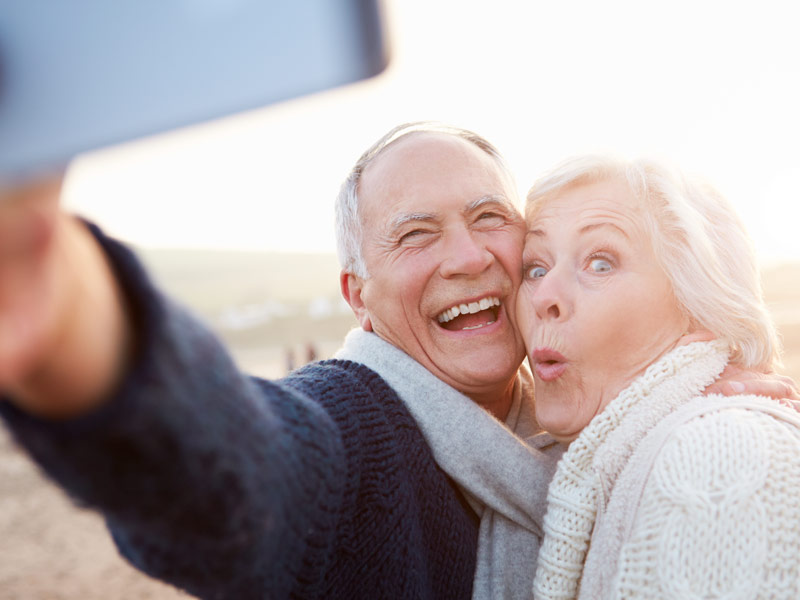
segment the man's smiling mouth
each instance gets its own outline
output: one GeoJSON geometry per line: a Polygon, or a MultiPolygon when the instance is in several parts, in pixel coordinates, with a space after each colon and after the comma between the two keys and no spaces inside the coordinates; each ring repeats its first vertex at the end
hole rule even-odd
{"type": "Polygon", "coordinates": [[[437,319],[443,328],[453,331],[478,329],[496,322],[501,303],[498,297],[490,296],[473,302],[457,304],[447,309],[438,315],[437,319]]]}

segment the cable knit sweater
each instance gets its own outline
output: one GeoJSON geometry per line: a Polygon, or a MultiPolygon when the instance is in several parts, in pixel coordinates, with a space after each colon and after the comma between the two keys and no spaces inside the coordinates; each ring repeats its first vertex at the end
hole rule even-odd
{"type": "Polygon", "coordinates": [[[183,310],[170,303],[154,289],[131,252],[94,230],[113,264],[138,323],[138,361],[114,398],[93,414],[67,422],[38,421],[0,400],[0,413],[20,444],[78,501],[102,511],[121,553],[142,570],[203,598],[241,600],[261,598],[424,599],[470,597],[475,567],[478,522],[449,478],[439,469],[414,420],[393,390],[374,372],[354,362],[335,360],[312,364],[275,383],[241,375],[216,339],[183,310]]]}
{"type": "Polygon", "coordinates": [[[800,535],[800,416],[771,400],[750,396],[731,398],[701,395],[703,389],[721,372],[727,361],[726,349],[716,342],[692,344],[670,352],[621,393],[579,435],[562,458],[550,487],[544,526],[545,534],[534,584],[535,598],[659,598],[682,599],[698,598],[743,599],[800,597],[800,564],[797,559],[800,535]]]}

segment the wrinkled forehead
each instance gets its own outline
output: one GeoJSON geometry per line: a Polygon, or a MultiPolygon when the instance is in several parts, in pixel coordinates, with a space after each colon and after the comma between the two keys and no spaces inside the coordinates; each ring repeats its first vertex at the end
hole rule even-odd
{"type": "Polygon", "coordinates": [[[498,160],[474,144],[454,135],[436,132],[414,132],[390,144],[364,169],[358,188],[360,209],[365,217],[387,216],[399,209],[401,204],[416,204],[416,208],[435,213],[457,198],[466,205],[488,196],[501,200],[509,207],[518,212],[516,189],[509,175],[498,160]]]}
{"type": "Polygon", "coordinates": [[[623,174],[610,174],[601,176],[587,176],[541,192],[529,194],[525,210],[525,218],[529,227],[546,214],[557,212],[567,212],[576,213],[608,210],[623,213],[637,219],[646,219],[648,210],[645,196],[633,187],[623,174]]]}
{"type": "Polygon", "coordinates": [[[526,211],[527,241],[547,240],[551,243],[558,243],[560,235],[566,238],[588,236],[595,238],[599,236],[609,239],[620,236],[643,250],[655,251],[661,235],[656,218],[649,209],[646,199],[636,192],[624,177],[617,178],[611,177],[565,186],[535,199],[536,203],[528,206],[526,211]]]}

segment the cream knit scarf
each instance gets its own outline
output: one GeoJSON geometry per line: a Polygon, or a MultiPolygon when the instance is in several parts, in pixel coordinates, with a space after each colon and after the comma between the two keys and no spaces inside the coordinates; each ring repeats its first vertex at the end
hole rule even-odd
{"type": "Polygon", "coordinates": [[[702,342],[679,347],[661,358],[614,399],[581,433],[562,457],[548,493],[548,508],[544,523],[545,536],[541,549],[534,585],[534,596],[537,600],[554,599],[566,600],[577,598],[587,552],[598,509],[602,509],[610,491],[638,444],[664,417],[702,392],[721,372],[727,363],[727,348],[721,342],[702,342]]]}
{"type": "Polygon", "coordinates": [[[374,334],[355,329],[349,333],[335,358],[361,363],[379,374],[398,394],[416,421],[432,451],[437,463],[458,485],[480,518],[477,565],[472,599],[506,599],[529,598],[542,531],[542,522],[548,485],[561,452],[548,436],[538,436],[528,444],[523,442],[540,432],[534,417],[533,402],[533,382],[529,371],[521,369],[514,390],[513,405],[504,425],[471,400],[436,377],[408,355],[374,334]],[[537,449],[533,445],[545,447],[547,452],[537,449]]]}

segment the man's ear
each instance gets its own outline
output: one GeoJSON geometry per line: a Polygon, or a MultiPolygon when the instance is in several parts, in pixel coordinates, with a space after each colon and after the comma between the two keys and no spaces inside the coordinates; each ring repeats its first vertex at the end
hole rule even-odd
{"type": "Polygon", "coordinates": [[[372,331],[372,327],[369,313],[362,299],[362,292],[364,285],[364,280],[354,274],[343,271],[340,274],[340,286],[342,295],[353,311],[362,328],[368,332],[372,331]]]}

